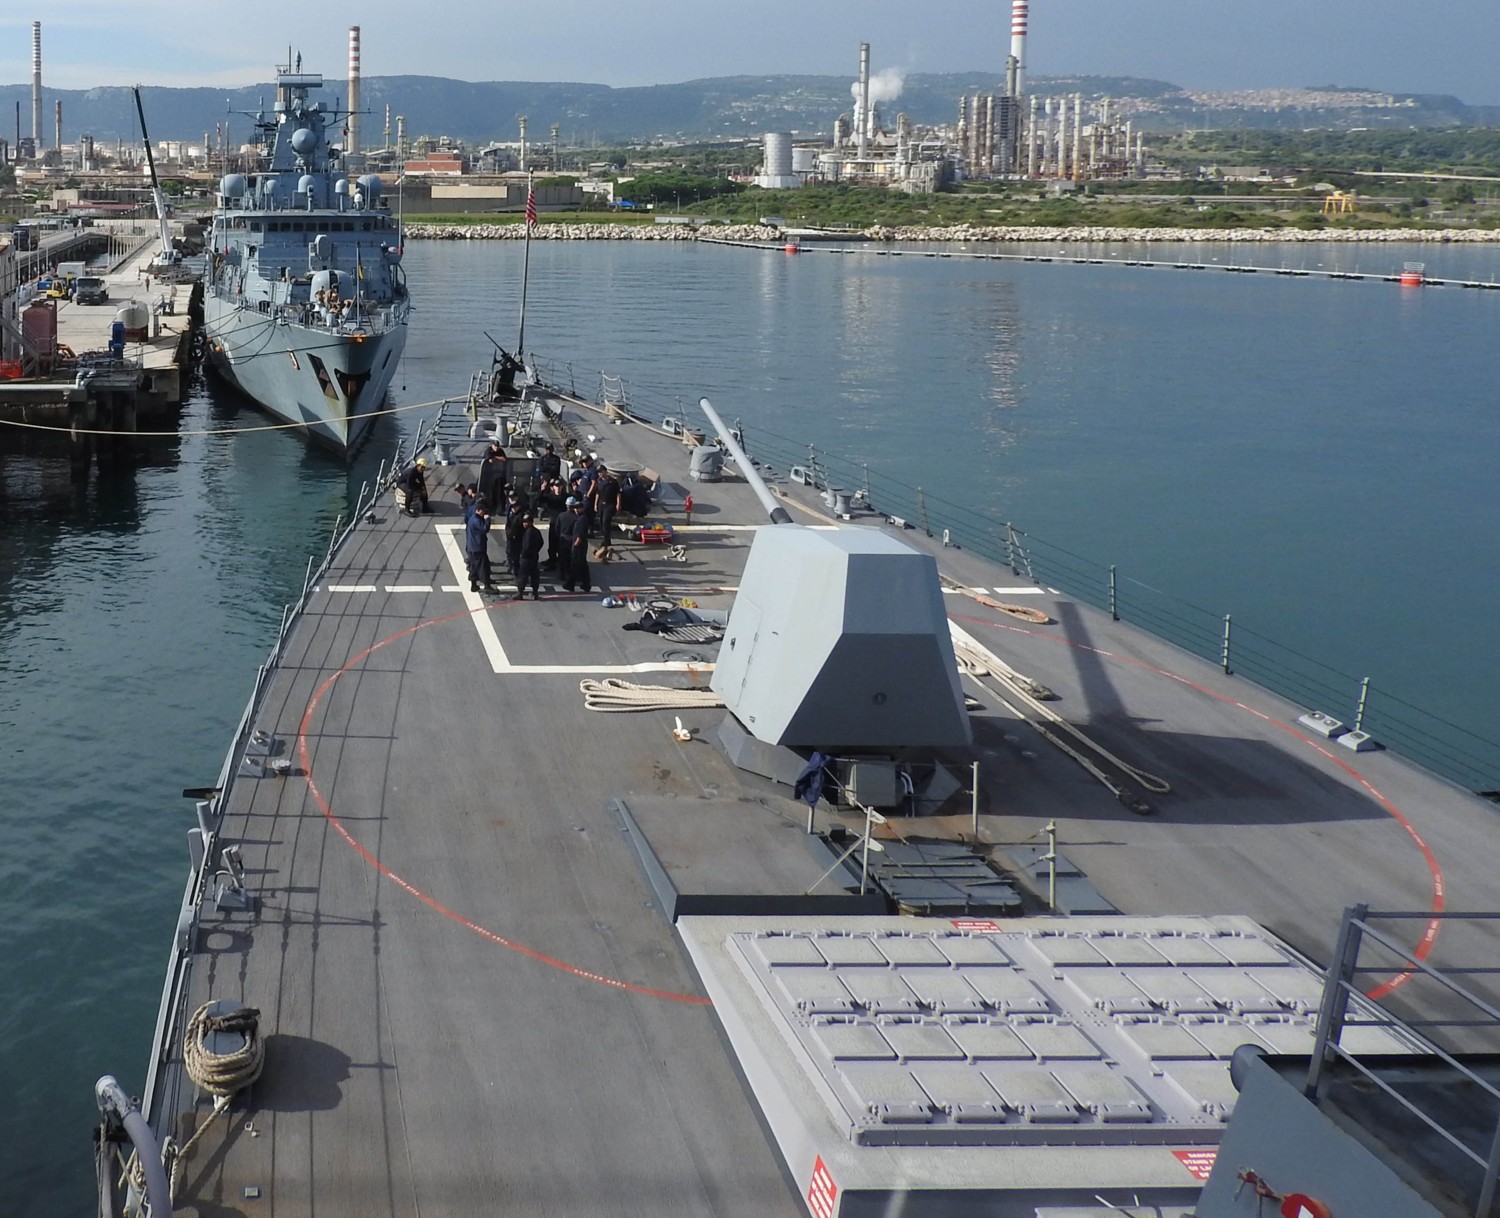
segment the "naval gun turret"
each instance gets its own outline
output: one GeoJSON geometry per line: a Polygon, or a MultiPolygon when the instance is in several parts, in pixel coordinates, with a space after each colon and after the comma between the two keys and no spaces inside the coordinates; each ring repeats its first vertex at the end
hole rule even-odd
{"type": "Polygon", "coordinates": [[[810,749],[857,758],[892,758],[899,752],[968,746],[972,741],[935,560],[888,533],[857,525],[805,526],[793,523],[786,507],[775,500],[731,433],[706,400],[700,404],[769,514],[772,524],[757,531],[728,621],[711,683],[730,711],[719,736],[732,760],[743,769],[785,781],[803,765],[810,749]]]}

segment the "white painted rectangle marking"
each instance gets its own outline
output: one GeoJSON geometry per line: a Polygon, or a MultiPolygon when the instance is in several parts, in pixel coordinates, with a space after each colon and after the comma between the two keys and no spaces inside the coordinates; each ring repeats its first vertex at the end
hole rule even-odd
{"type": "Polygon", "coordinates": [[[419,592],[424,593],[430,593],[432,589],[431,585],[385,585],[385,591],[389,593],[419,592]]]}
{"type": "Polygon", "coordinates": [[[377,585],[354,585],[330,584],[325,586],[328,592],[351,593],[372,593],[379,590],[377,585]]]}
{"type": "MultiPolygon", "coordinates": [[[[508,671],[511,665],[497,635],[488,613],[476,612],[471,615],[482,645],[494,671],[498,673],[508,671]]],[[[451,567],[457,577],[466,578],[468,573],[464,553],[459,547],[455,535],[465,526],[459,525],[435,525],[451,567]]],[[[484,608],[485,602],[479,593],[470,592],[465,589],[461,594],[466,605],[472,609],[479,610],[484,608]]]]}

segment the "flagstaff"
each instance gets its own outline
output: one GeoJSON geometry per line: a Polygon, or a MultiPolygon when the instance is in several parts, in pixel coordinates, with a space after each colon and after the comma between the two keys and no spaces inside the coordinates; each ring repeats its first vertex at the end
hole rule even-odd
{"type": "Polygon", "coordinates": [[[525,217],[525,242],[523,256],[523,272],[516,359],[524,365],[524,337],[527,291],[529,272],[529,250],[532,231],[537,222],[537,216],[532,173],[528,171],[525,217]]]}

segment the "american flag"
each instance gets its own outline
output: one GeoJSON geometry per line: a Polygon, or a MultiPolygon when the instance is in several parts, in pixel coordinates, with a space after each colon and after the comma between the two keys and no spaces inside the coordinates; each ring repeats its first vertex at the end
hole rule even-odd
{"type": "Polygon", "coordinates": [[[528,190],[526,202],[525,218],[528,228],[536,226],[538,222],[537,208],[534,189],[528,182],[528,190]]]}

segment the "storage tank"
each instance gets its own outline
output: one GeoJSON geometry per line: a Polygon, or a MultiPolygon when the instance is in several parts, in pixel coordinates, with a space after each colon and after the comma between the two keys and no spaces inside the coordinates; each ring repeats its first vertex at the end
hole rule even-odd
{"type": "Polygon", "coordinates": [[[765,147],[763,173],[764,177],[786,177],[792,174],[793,159],[792,140],[791,133],[766,133],[764,140],[765,147]]]}
{"type": "Polygon", "coordinates": [[[810,147],[793,147],[792,152],[791,169],[793,173],[800,175],[815,173],[819,148],[808,146],[810,147]]]}
{"type": "Polygon", "coordinates": [[[22,313],[22,331],[27,343],[37,351],[40,357],[49,360],[56,355],[57,332],[57,320],[55,302],[48,300],[39,300],[31,303],[22,313]]]}
{"type": "Polygon", "coordinates": [[[130,301],[117,311],[116,318],[124,327],[124,336],[127,341],[144,341],[148,338],[149,322],[149,311],[146,305],[138,301],[130,301]]]}

